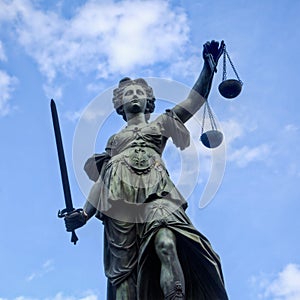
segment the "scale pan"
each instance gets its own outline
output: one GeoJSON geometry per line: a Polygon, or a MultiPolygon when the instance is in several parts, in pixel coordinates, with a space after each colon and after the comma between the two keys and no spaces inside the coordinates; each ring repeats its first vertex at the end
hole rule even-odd
{"type": "Polygon", "coordinates": [[[219,146],[222,142],[223,140],[223,133],[217,130],[210,130],[208,131],[203,133],[200,138],[201,142],[208,148],[215,148],[219,146]]]}
{"type": "Polygon", "coordinates": [[[218,88],[221,95],[226,98],[230,98],[229,99],[237,97],[240,93],[242,89],[242,85],[241,82],[235,79],[229,79],[222,82],[221,83],[218,88]]]}

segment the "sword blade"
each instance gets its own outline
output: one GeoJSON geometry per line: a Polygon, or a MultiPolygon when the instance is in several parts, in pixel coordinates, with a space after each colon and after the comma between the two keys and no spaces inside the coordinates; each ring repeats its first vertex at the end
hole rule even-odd
{"type": "Polygon", "coordinates": [[[53,99],[51,101],[51,111],[54,130],[56,143],[59,162],[60,168],[61,178],[62,182],[65,201],[66,209],[64,210],[68,213],[72,212],[74,209],[72,202],[70,187],[68,176],[67,169],[64,152],[62,140],[60,128],[56,105],[53,99]]]}
{"type": "MultiPolygon", "coordinates": [[[[68,176],[67,169],[64,152],[62,140],[58,116],[57,112],[56,105],[53,99],[51,99],[51,111],[53,124],[58,155],[62,182],[65,201],[66,208],[61,211],[58,212],[58,217],[64,217],[73,211],[74,211],[74,208],[72,202],[70,187],[68,176]]],[[[77,244],[78,238],[75,232],[73,229],[71,237],[71,242],[75,245],[77,244]]]]}

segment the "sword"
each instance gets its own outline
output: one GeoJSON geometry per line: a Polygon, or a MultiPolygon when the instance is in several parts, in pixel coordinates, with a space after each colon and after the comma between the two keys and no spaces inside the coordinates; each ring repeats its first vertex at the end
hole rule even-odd
{"type": "MultiPolygon", "coordinates": [[[[58,218],[62,218],[70,214],[75,211],[81,211],[82,209],[75,210],[73,206],[71,195],[70,186],[68,176],[67,169],[64,152],[62,141],[61,133],[60,129],[58,116],[57,112],[56,105],[53,99],[51,99],[51,111],[54,130],[56,143],[59,162],[61,177],[62,182],[65,201],[66,208],[58,211],[58,218]]],[[[75,245],[78,240],[75,230],[72,231],[71,242],[75,245]]]]}

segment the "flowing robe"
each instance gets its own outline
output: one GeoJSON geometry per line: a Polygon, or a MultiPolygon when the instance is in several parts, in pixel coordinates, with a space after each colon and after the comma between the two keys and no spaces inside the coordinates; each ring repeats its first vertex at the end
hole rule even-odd
{"type": "Polygon", "coordinates": [[[98,199],[90,199],[91,204],[97,208],[97,217],[103,221],[104,227],[104,263],[105,273],[108,279],[108,287],[107,300],[116,300],[116,287],[127,279],[131,287],[127,295],[130,300],[164,300],[160,284],[160,262],[154,248],[154,237],[160,228],[167,227],[175,234],[178,257],[184,273],[186,289],[185,294],[187,300],[207,299],[212,300],[228,300],[225,290],[219,257],[214,251],[206,237],[195,229],[185,212],[188,204],[171,180],[161,157],[168,138],[172,138],[173,143],[182,150],[189,146],[190,140],[189,132],[181,121],[172,110],[168,110],[155,120],[142,126],[125,128],[110,138],[107,144],[106,153],[94,157],[88,161],[85,168],[88,174],[98,184],[99,194],[98,199]],[[98,167],[91,166],[96,163],[98,167]]]}

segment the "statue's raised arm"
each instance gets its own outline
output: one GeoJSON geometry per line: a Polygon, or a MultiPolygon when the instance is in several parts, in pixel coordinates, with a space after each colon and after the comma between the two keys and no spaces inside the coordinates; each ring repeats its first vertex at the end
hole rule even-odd
{"type": "Polygon", "coordinates": [[[224,40],[220,43],[216,41],[212,40],[211,42],[206,42],[203,46],[203,56],[204,62],[202,70],[198,78],[186,99],[174,107],[173,110],[182,121],[185,122],[191,118],[201,107],[205,102],[209,94],[214,74],[219,59],[223,52],[224,46],[224,40]]]}

